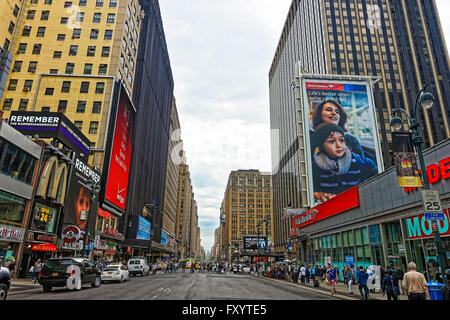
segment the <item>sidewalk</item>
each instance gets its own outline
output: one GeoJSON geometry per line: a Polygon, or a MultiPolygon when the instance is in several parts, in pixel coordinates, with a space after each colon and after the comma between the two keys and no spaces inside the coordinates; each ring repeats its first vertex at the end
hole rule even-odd
{"type": "MultiPolygon", "coordinates": [[[[274,281],[285,284],[305,288],[316,292],[320,292],[326,294],[331,295],[331,286],[319,281],[319,287],[315,288],[312,281],[310,279],[310,283],[303,284],[299,283],[293,283],[292,280],[281,280],[270,278],[264,277],[260,275],[259,277],[255,275],[255,277],[269,281],[274,281]]],[[[353,284],[352,287],[353,294],[349,294],[348,286],[341,281],[335,284],[336,292],[335,297],[341,298],[347,300],[362,300],[362,298],[357,285],[353,284]]],[[[373,293],[369,293],[369,300],[374,301],[380,300],[384,301],[387,300],[387,295],[382,295],[381,291],[373,293]]],[[[408,300],[407,295],[400,295],[397,300],[408,300]]]]}
{"type": "Polygon", "coordinates": [[[35,283],[35,285],[32,281],[31,278],[21,278],[19,279],[12,279],[11,282],[11,286],[9,292],[8,290],[8,295],[14,295],[14,294],[27,292],[42,291],[42,287],[39,283],[35,283]]]}

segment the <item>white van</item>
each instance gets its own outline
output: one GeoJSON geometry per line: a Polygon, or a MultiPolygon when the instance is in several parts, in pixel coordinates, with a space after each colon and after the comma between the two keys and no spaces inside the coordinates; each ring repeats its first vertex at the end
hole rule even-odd
{"type": "Polygon", "coordinates": [[[141,276],[148,275],[149,273],[149,265],[148,265],[146,260],[141,258],[133,258],[129,260],[128,261],[127,265],[128,267],[128,271],[130,275],[132,275],[136,276],[136,274],[140,274],[141,276]]]}

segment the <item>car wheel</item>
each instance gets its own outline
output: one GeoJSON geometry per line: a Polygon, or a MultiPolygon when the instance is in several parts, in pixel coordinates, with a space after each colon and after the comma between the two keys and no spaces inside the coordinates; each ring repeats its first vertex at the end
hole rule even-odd
{"type": "Polygon", "coordinates": [[[0,301],[5,300],[6,300],[7,297],[7,293],[8,289],[6,284],[0,284],[0,301]]]}
{"type": "Polygon", "coordinates": [[[44,284],[43,287],[43,291],[46,292],[50,292],[52,288],[52,286],[48,284],[44,284]]]}
{"type": "Polygon", "coordinates": [[[97,275],[94,281],[91,285],[93,286],[91,287],[99,287],[101,283],[101,278],[98,276],[97,275]]]}

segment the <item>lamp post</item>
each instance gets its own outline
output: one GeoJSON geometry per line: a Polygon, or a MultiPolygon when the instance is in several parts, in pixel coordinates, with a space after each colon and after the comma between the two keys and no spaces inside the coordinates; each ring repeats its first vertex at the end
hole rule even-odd
{"type": "Polygon", "coordinates": [[[90,250],[86,247],[89,245],[90,239],[90,233],[89,231],[90,221],[92,213],[92,205],[96,195],[100,190],[100,186],[97,181],[96,183],[91,179],[87,180],[87,185],[90,189],[90,196],[89,200],[90,204],[89,210],[89,214],[87,218],[84,236],[83,241],[83,245],[82,256],[87,256],[85,257],[89,256],[86,253],[90,250]]]}
{"type": "MultiPolygon", "coordinates": [[[[413,143],[417,151],[421,172],[422,178],[424,185],[424,189],[429,190],[430,186],[428,178],[422,149],[423,139],[419,129],[420,125],[417,120],[417,114],[419,105],[426,110],[432,108],[434,104],[434,98],[432,94],[426,91],[428,85],[426,83],[417,95],[414,108],[414,113],[412,116],[405,110],[401,108],[397,109],[392,112],[392,116],[395,116],[396,112],[404,113],[408,118],[413,135],[413,143]]],[[[446,263],[443,252],[442,243],[440,236],[439,230],[434,230],[434,236],[438,257],[439,264],[441,268],[441,274],[445,285],[447,282],[445,275],[446,263]]],[[[401,118],[397,117],[393,117],[391,120],[391,126],[395,131],[399,131],[403,129],[403,122],[401,118]]]]}

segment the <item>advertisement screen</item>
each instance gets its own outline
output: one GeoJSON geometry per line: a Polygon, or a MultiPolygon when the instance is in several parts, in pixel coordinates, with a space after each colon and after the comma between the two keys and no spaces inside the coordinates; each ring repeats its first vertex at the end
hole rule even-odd
{"type": "Polygon", "coordinates": [[[127,95],[123,88],[121,88],[119,103],[116,118],[111,154],[108,174],[105,195],[105,199],[122,210],[125,210],[128,182],[130,169],[130,165],[132,146],[132,138],[135,112],[127,95]]]}
{"type": "Polygon", "coordinates": [[[92,203],[92,207],[91,209],[90,196],[92,188],[87,182],[90,179],[96,183],[100,183],[100,171],[88,165],[86,161],[81,158],[77,155],[75,155],[68,191],[67,193],[66,204],[64,208],[64,216],[63,220],[64,226],[70,225],[78,227],[81,231],[85,231],[89,219],[89,231],[91,235],[95,234],[95,226],[99,203],[98,199],[99,197],[97,193],[92,203]]]}
{"type": "Polygon", "coordinates": [[[423,187],[419,172],[413,145],[412,134],[411,132],[392,132],[392,147],[393,155],[397,173],[398,180],[400,187],[423,187]]]}
{"type": "Polygon", "coordinates": [[[267,237],[265,236],[259,236],[255,235],[257,236],[243,236],[244,244],[244,250],[254,250],[263,249],[268,246],[267,245],[267,237]]]}
{"type": "Polygon", "coordinates": [[[308,79],[304,78],[302,83],[305,129],[307,149],[307,157],[310,161],[308,168],[310,180],[310,199],[312,204],[316,205],[327,201],[382,171],[382,163],[376,124],[371,85],[368,81],[353,81],[308,79]]]}
{"type": "Polygon", "coordinates": [[[138,216],[138,223],[136,239],[143,240],[150,240],[150,234],[151,226],[151,222],[145,219],[140,216],[138,216]]]}

